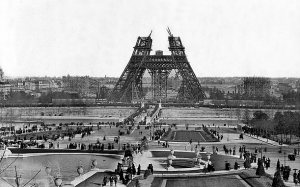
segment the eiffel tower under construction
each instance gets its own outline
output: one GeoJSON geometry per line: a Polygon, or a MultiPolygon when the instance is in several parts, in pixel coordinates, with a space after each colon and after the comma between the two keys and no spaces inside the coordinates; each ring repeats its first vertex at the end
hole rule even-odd
{"type": "Polygon", "coordinates": [[[152,44],[151,34],[147,37],[138,37],[138,38],[131,57],[128,63],[115,86],[110,95],[110,99],[116,102],[129,102],[142,100],[144,96],[142,84],[142,79],[145,72],[147,69],[151,76],[152,84],[152,100],[166,100],[167,96],[167,80],[171,71],[174,70],[180,75],[182,80],[177,95],[177,102],[185,103],[198,102],[206,98],[205,94],[188,60],[182,43],[180,37],[174,37],[169,28],[167,30],[169,35],[168,39],[169,43],[169,49],[172,55],[163,55],[163,51],[157,51],[155,55],[150,55],[152,44]]]}

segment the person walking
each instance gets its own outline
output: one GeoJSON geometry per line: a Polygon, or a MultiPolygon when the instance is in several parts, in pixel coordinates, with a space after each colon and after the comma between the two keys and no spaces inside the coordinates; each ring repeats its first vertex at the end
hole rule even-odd
{"type": "Polygon", "coordinates": [[[279,159],[278,159],[276,167],[277,170],[280,170],[280,163],[279,159]]]}
{"type": "Polygon", "coordinates": [[[298,182],[300,182],[300,170],[299,168],[297,176],[298,182]]]}
{"type": "Polygon", "coordinates": [[[111,175],[109,179],[110,185],[110,187],[112,187],[114,182],[114,180],[112,176],[111,175]]]}
{"type": "Polygon", "coordinates": [[[137,175],[140,175],[141,173],[141,168],[140,163],[137,170],[137,175]]]}
{"type": "Polygon", "coordinates": [[[114,176],[113,178],[115,185],[116,187],[117,185],[117,176],[114,176]]]}
{"type": "Polygon", "coordinates": [[[293,181],[297,187],[298,181],[299,183],[297,176],[296,169],[293,175],[293,181]]]}
{"type": "Polygon", "coordinates": [[[103,181],[103,186],[106,186],[107,180],[107,176],[104,176],[103,181]]]}

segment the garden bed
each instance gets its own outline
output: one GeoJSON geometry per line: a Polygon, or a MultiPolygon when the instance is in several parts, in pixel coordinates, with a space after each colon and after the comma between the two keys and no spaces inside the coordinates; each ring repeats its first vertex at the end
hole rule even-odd
{"type": "Polygon", "coordinates": [[[215,142],[219,141],[210,134],[205,133],[207,132],[201,131],[197,131],[179,130],[172,130],[164,136],[161,140],[164,141],[168,141],[173,142],[171,141],[180,142],[189,142],[191,139],[192,141],[193,142],[215,142]]]}

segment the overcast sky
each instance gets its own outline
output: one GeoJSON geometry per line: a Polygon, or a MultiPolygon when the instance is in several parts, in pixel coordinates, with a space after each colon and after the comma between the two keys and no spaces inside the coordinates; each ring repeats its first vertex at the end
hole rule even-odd
{"type": "Polygon", "coordinates": [[[188,59],[197,77],[230,76],[258,76],[281,77],[300,77],[300,0],[265,1],[261,0],[226,0],[186,1],[138,0],[134,1],[90,0],[0,0],[0,64],[6,76],[53,76],[74,75],[98,77],[102,76],[119,77],[129,60],[138,36],[148,36],[151,30],[153,42],[152,50],[163,50],[165,54],[170,54],[168,50],[168,35],[165,28],[169,27],[174,36],[180,36],[186,51],[188,59]]]}

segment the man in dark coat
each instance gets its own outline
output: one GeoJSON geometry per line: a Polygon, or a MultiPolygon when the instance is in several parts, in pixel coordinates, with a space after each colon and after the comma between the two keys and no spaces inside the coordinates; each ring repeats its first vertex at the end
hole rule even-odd
{"type": "Polygon", "coordinates": [[[121,169],[119,174],[120,178],[120,180],[124,181],[122,180],[124,180],[123,170],[121,169]]]}
{"type": "Polygon", "coordinates": [[[138,167],[137,175],[140,175],[141,173],[141,168],[140,163],[138,167]]]}
{"type": "Polygon", "coordinates": [[[136,175],[136,169],[134,164],[132,164],[132,174],[135,175],[136,175]]]}
{"type": "Polygon", "coordinates": [[[276,167],[277,170],[280,170],[280,163],[279,159],[278,159],[276,167]]]}
{"type": "Polygon", "coordinates": [[[103,181],[103,186],[106,186],[107,182],[107,176],[104,176],[103,181]]]}

